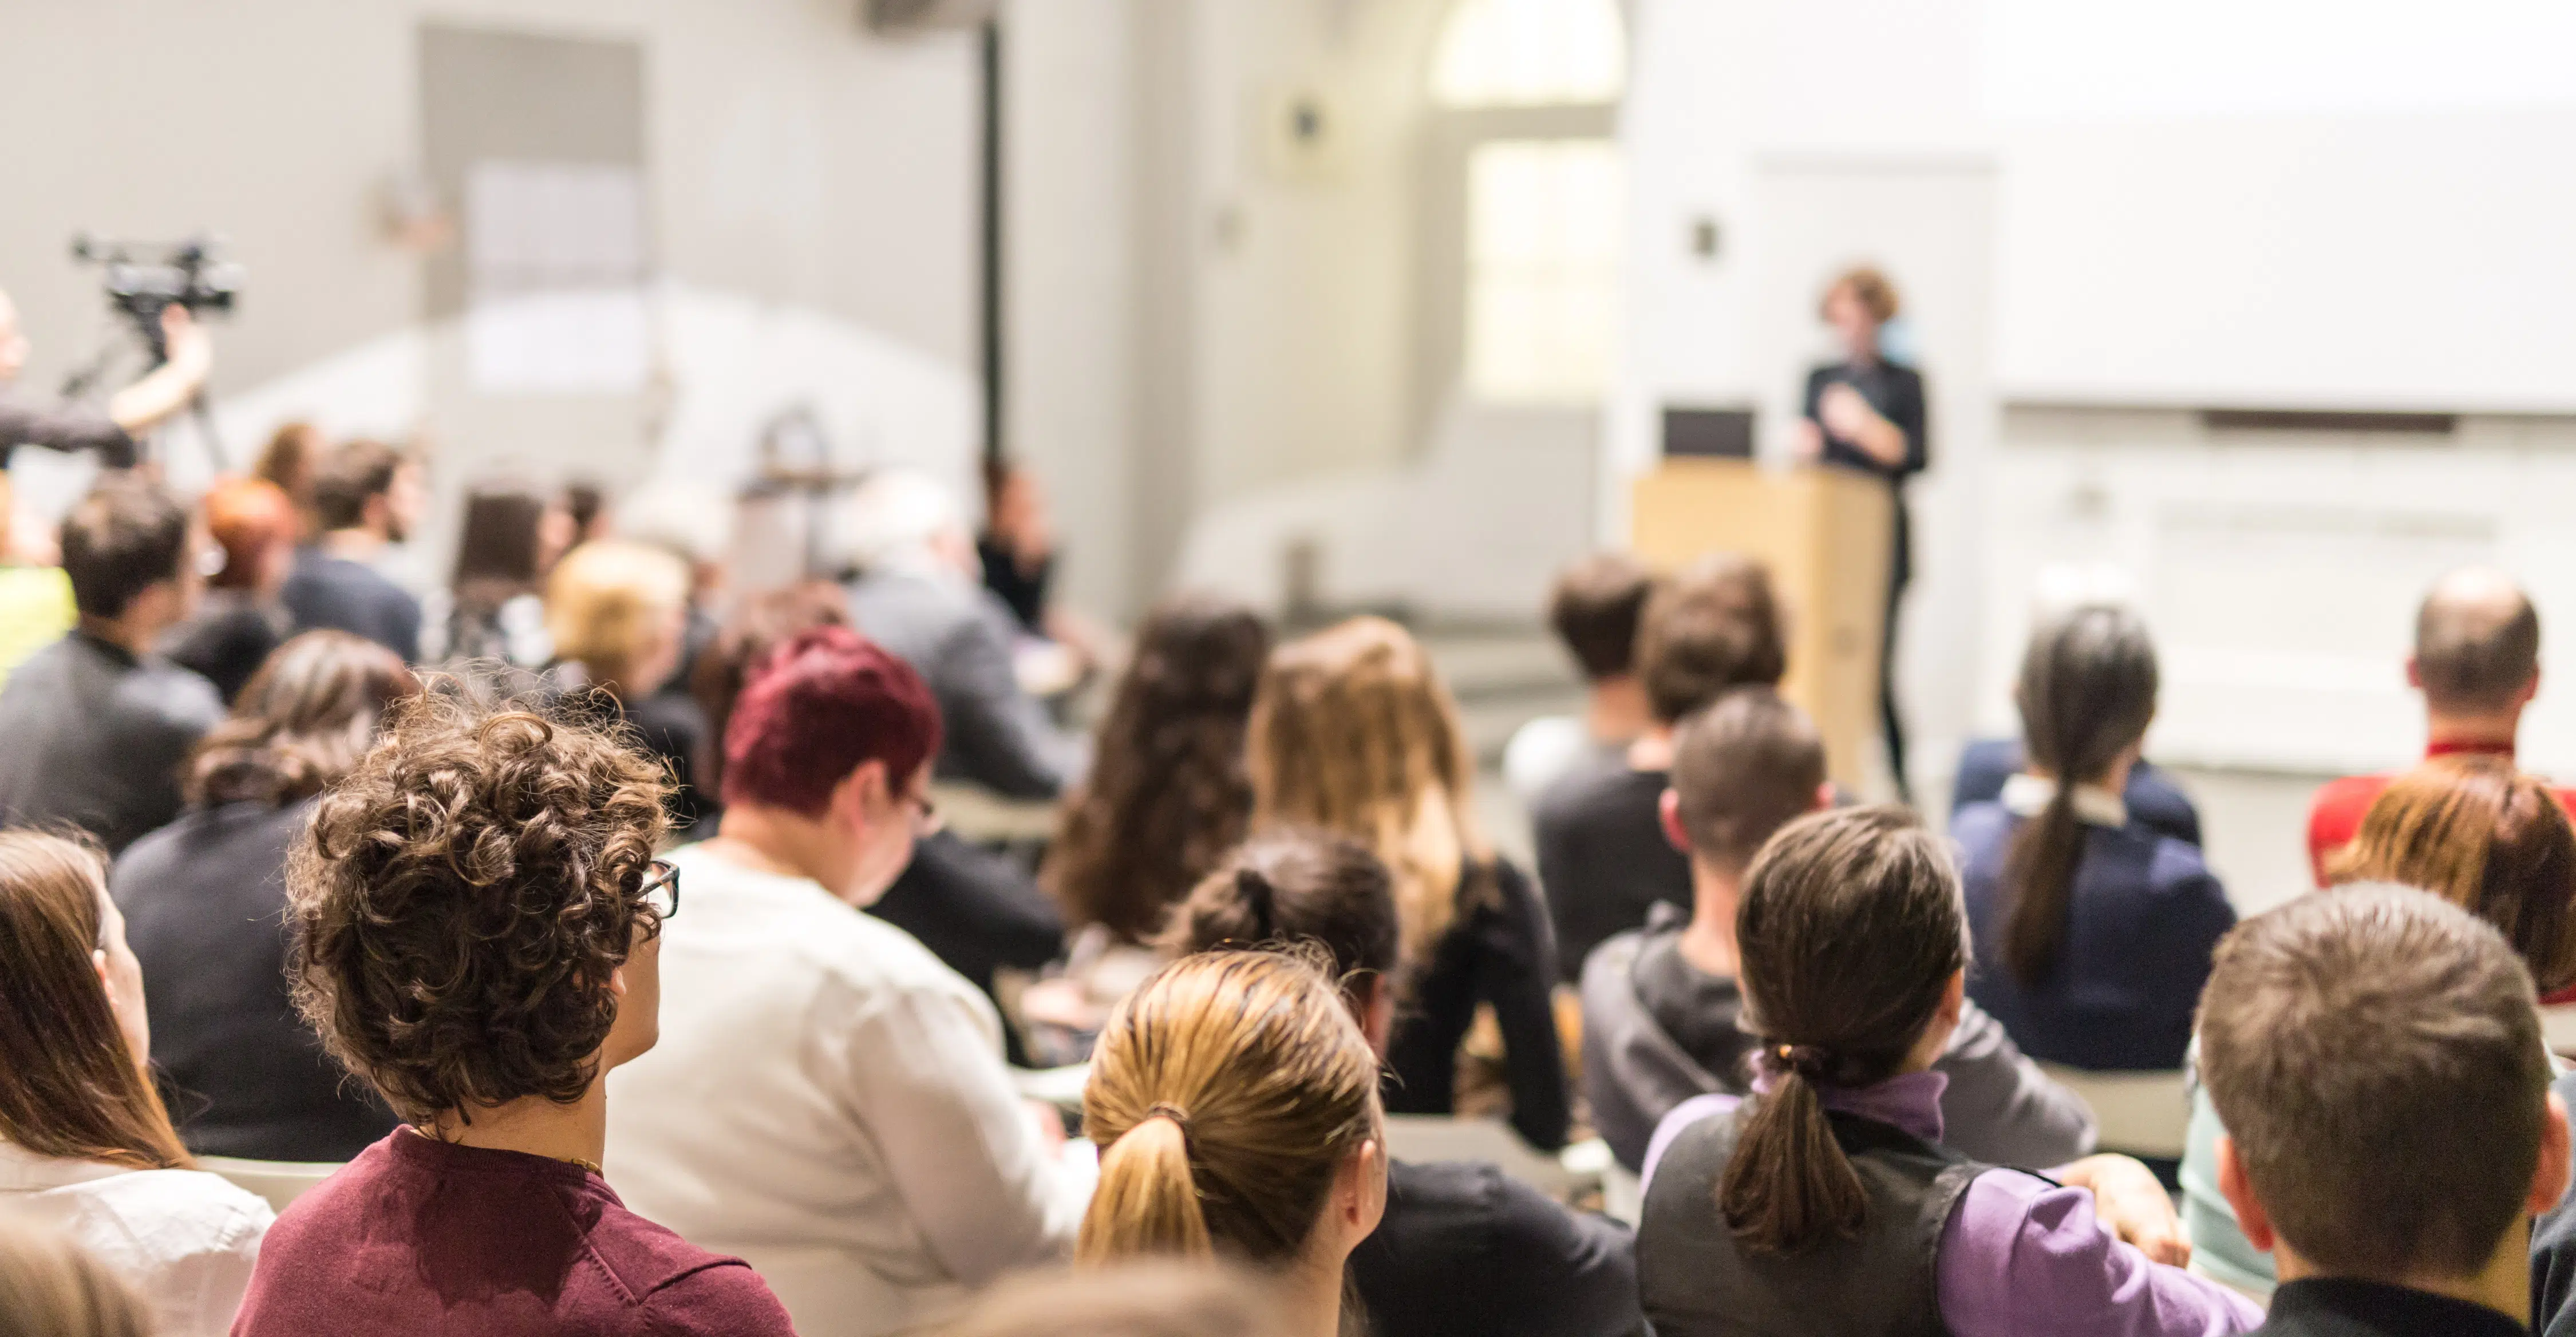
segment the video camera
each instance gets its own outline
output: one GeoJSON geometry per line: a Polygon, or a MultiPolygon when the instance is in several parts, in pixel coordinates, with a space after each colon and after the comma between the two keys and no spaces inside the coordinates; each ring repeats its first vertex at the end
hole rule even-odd
{"type": "Polygon", "coordinates": [[[218,259],[216,241],[202,234],[177,243],[161,244],[118,242],[83,233],[75,237],[71,248],[76,261],[103,265],[105,293],[111,306],[127,315],[138,327],[157,357],[163,354],[160,320],[167,307],[181,305],[195,315],[231,312],[245,271],[240,265],[218,259]]]}

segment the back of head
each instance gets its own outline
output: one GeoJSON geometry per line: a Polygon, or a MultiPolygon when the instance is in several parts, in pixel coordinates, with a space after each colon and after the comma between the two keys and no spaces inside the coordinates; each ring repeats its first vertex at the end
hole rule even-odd
{"type": "Polygon", "coordinates": [[[2221,941],[2199,1011],[2200,1073],[2232,1140],[2250,1187],[2282,1239],[2320,1273],[2391,1282],[2482,1272],[2530,1194],[2538,1162],[2550,1075],[2531,984],[2507,943],[2490,925],[2421,891],[2378,884],[2359,884],[2294,900],[2237,926],[2221,941]]]}
{"type": "Polygon", "coordinates": [[[2054,969],[2062,944],[2070,900],[2086,839],[2075,808],[2075,787],[2102,780],[2122,754],[2142,740],[2155,712],[2159,675],[2153,643],[2143,622],[2124,606],[2086,603],[2049,618],[2033,631],[2016,689],[2029,765],[2056,777],[2056,792],[2045,810],[2017,831],[2007,862],[2008,905],[2002,953],[2007,968],[2021,982],[2036,983],[2054,969]]]}
{"type": "Polygon", "coordinates": [[[289,496],[274,484],[258,479],[234,479],[218,484],[207,493],[202,502],[209,535],[222,551],[223,565],[208,580],[217,588],[250,589],[258,585],[262,557],[273,549],[292,544],[299,535],[301,520],[289,496]]]}
{"type": "Polygon", "coordinates": [[[1777,685],[1786,671],[1786,645],[1782,615],[1768,569],[1756,560],[1732,554],[1710,554],[1655,587],[1645,603],[1636,648],[1637,669],[1656,719],[1669,724],[1712,701],[1729,688],[1747,685],[1777,685]]]}
{"type": "Polygon", "coordinates": [[[531,1096],[569,1102],[587,1091],[618,1006],[605,983],[643,934],[659,927],[642,890],[665,826],[663,784],[657,767],[587,722],[436,692],[411,697],[395,708],[386,739],[323,797],[287,868],[292,979],[297,1007],[331,1052],[409,1123],[531,1096]]]}
{"type": "Polygon", "coordinates": [[[1251,608],[1223,598],[1185,593],[1157,604],[1137,632],[1134,652],[1100,731],[1094,763],[1043,871],[1044,880],[1078,923],[1100,923],[1126,940],[1140,941],[1157,931],[1166,912],[1242,835],[1250,815],[1251,791],[1243,760],[1245,728],[1272,640],[1267,626],[1251,608]]]}
{"type": "Polygon", "coordinates": [[[1586,679],[1595,681],[1630,672],[1634,668],[1639,627],[1644,607],[1653,586],[1653,574],[1642,562],[1623,552],[1601,552],[1582,558],[1559,574],[1551,591],[1547,611],[1548,624],[1572,654],[1586,679]]]}
{"type": "Polygon", "coordinates": [[[1407,960],[1424,960],[1453,921],[1469,867],[1491,857],[1471,816],[1473,762],[1447,690],[1421,646],[1398,625],[1380,618],[1361,616],[1279,648],[1263,674],[1246,740],[1255,804],[1254,827],[1307,826],[1346,834],[1369,844],[1394,872],[1407,960]]]}
{"type": "Polygon", "coordinates": [[[59,1233],[40,1233],[27,1227],[0,1225],[0,1329],[15,1337],[149,1337],[153,1329],[151,1310],[117,1275],[59,1233]]]}
{"type": "Polygon", "coordinates": [[[138,1170],[186,1165],[187,1158],[153,1085],[125,1040],[92,954],[105,949],[104,860],[94,848],[54,835],[20,829],[0,831],[0,1138],[39,1156],[104,1161],[138,1170]]]}
{"type": "Polygon", "coordinates": [[[898,789],[938,751],[941,733],[939,710],[926,684],[910,665],[844,626],[827,626],[803,632],[780,644],[752,668],[724,731],[723,795],[727,805],[754,804],[814,817],[825,811],[835,788],[856,769],[872,760],[883,763],[890,788],[898,789]]]}
{"type": "Polygon", "coordinates": [[[299,508],[309,506],[315,476],[323,450],[322,435],[313,423],[302,421],[291,421],[276,428],[262,448],[253,466],[252,476],[275,486],[287,494],[299,508]]]}
{"type": "Polygon", "coordinates": [[[688,689],[708,719],[708,737],[719,744],[708,749],[699,778],[700,788],[712,793],[722,793],[723,739],[750,671],[783,642],[811,629],[853,625],[846,594],[836,582],[813,580],[761,593],[742,601],[693,664],[688,689]]]}
{"type": "Polygon", "coordinates": [[[1218,950],[1317,948],[1329,955],[1331,971],[1347,994],[1358,994],[1366,978],[1391,976],[1400,962],[1400,925],[1391,876],[1384,863],[1362,843],[1324,832],[1286,829],[1254,837],[1223,860],[1174,911],[1160,944],[1173,957],[1218,950]]]}
{"type": "Polygon", "coordinates": [[[546,623],[557,655],[583,664],[595,682],[620,682],[650,649],[655,637],[669,634],[672,620],[687,607],[689,572],[678,558],[661,549],[617,538],[584,543],[567,554],[548,577],[546,593],[546,623]]]}
{"type": "Polygon", "coordinates": [[[1806,714],[1767,685],[1733,689],[1685,720],[1676,734],[1671,774],[1683,827],[1695,855],[1729,871],[1745,869],[1776,830],[1815,808],[1826,779],[1826,755],[1820,735],[1806,714]]]}
{"type": "Polygon", "coordinates": [[[940,1337],[1288,1337],[1280,1304],[1261,1278],[1226,1267],[1165,1261],[1142,1261],[1114,1266],[1027,1274],[1005,1281],[982,1296],[965,1316],[941,1331],[940,1337]]]}
{"type": "Polygon", "coordinates": [[[1765,847],[1746,875],[1737,927],[1746,1027],[1761,1040],[1757,1060],[1770,1076],[1771,1090],[1756,1099],[1719,1187],[1719,1206],[1737,1236],[1756,1251],[1793,1255],[1859,1229],[1866,1219],[1866,1196],[1823,1111],[1819,1088],[1868,1086],[1896,1074],[1937,1014],[1949,983],[1967,962],[1967,931],[1959,884],[1944,844],[1903,808],[1888,806],[1820,812],[1788,824],[1765,847]]]}
{"type": "Polygon", "coordinates": [[[1836,274],[1823,290],[1820,307],[1836,292],[1847,290],[1876,323],[1883,324],[1895,318],[1901,312],[1901,301],[1893,284],[1879,268],[1865,264],[1850,267],[1836,274]]]}
{"type": "Polygon", "coordinates": [[[465,500],[453,581],[460,598],[496,604],[495,594],[504,597],[536,590],[541,574],[547,506],[545,500],[528,488],[488,485],[471,490],[465,500]]]}
{"type": "Polygon", "coordinates": [[[108,477],[76,505],[62,522],[60,534],[62,564],[71,585],[78,610],[84,617],[115,618],[123,615],[136,598],[154,585],[180,579],[189,554],[189,515],[186,507],[163,486],[130,473],[108,477]]]}
{"type": "Polygon", "coordinates": [[[2491,715],[2515,709],[2539,673],[2540,630],[2536,611],[2527,595],[2504,572],[2470,567],[2442,577],[2428,593],[2418,610],[2413,666],[2431,712],[2455,715],[2491,715]]]}
{"type": "Polygon", "coordinates": [[[1321,1218],[1341,1163],[1379,1133],[1378,1064],[1335,987],[1313,964],[1282,952],[1229,952],[1190,955],[1166,967],[1115,1008],[1097,1044],[1084,1100],[1085,1131],[1101,1148],[1100,1182],[1081,1226],[1076,1255],[1085,1264],[1149,1256],[1225,1256],[1261,1267],[1282,1267],[1297,1257],[1321,1218]]]}
{"type": "Polygon", "coordinates": [[[370,640],[338,630],[316,630],[299,635],[274,651],[244,687],[229,717],[198,744],[184,785],[190,802],[211,805],[246,801],[282,805],[313,796],[348,773],[373,743],[386,710],[396,701],[420,691],[420,683],[397,654],[370,640]]]}
{"type": "Polygon", "coordinates": [[[2576,873],[2576,829],[2551,787],[2538,777],[2519,772],[2508,758],[2484,754],[2451,754],[2430,759],[2392,782],[2367,812],[2355,838],[2336,859],[2331,880],[2387,882],[2422,888],[2484,919],[2503,932],[2545,992],[2576,982],[2576,873]]]}
{"type": "Polygon", "coordinates": [[[386,443],[362,438],[342,443],[326,453],[312,475],[312,501],[318,523],[326,531],[358,528],[365,523],[368,501],[388,494],[405,459],[401,452],[386,443]]]}
{"type": "Polygon", "coordinates": [[[903,468],[888,468],[872,473],[853,491],[844,511],[842,541],[849,566],[861,572],[916,571],[937,564],[936,552],[945,543],[971,545],[972,539],[964,511],[952,489],[924,472],[903,468]]]}

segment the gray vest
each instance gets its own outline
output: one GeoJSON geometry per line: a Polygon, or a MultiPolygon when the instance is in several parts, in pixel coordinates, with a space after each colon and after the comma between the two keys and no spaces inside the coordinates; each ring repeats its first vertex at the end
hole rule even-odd
{"type": "Polygon", "coordinates": [[[1828,1116],[1868,1195],[1867,1220],[1857,1237],[1836,1239],[1792,1257],[1756,1253],[1741,1246],[1716,1204],[1717,1189],[1735,1145],[1743,1111],[1705,1120],[1683,1131],[1664,1153],[1647,1192],[1636,1238],[1642,1306],[1658,1337],[1824,1337],[1939,1337],[1947,1332],[1937,1306],[1937,1252],[1948,1218],[1971,1181],[1987,1167],[1875,1121],[1837,1113],[1828,1116]]]}

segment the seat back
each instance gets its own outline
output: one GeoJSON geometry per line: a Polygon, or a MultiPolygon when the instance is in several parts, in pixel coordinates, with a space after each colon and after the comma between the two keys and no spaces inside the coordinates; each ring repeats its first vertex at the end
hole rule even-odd
{"type": "Polygon", "coordinates": [[[2189,1101],[2184,1071],[2095,1071],[2042,1063],[2047,1075],[2084,1099],[2096,1115],[2098,1147],[2147,1158],[2178,1159],[2186,1148],[2189,1117],[2189,1101]]]}
{"type": "Polygon", "coordinates": [[[237,1186],[267,1201],[273,1210],[284,1211],[291,1202],[343,1167],[341,1162],[320,1163],[268,1161],[226,1157],[198,1157],[195,1168],[216,1174],[237,1186]]]}

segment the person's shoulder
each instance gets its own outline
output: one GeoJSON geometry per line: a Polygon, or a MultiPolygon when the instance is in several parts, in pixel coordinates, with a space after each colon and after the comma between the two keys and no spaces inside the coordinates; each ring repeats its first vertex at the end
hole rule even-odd
{"type": "Polygon", "coordinates": [[[1950,825],[1950,835],[1963,849],[1972,864],[2000,849],[2013,831],[2016,819],[2000,800],[1985,800],[1964,804],[1953,814],[1950,825]]]}
{"type": "Polygon", "coordinates": [[[1533,814],[1534,823],[1561,828],[1581,827],[1600,820],[1605,812],[1623,809],[1631,791],[1656,781],[1628,765],[1624,752],[1607,750],[1582,759],[1542,791],[1533,814]]]}
{"type": "Polygon", "coordinates": [[[738,1292],[768,1298],[768,1289],[742,1259],[712,1252],[686,1240],[677,1233],[637,1213],[593,1181],[584,1191],[601,1197],[599,1214],[587,1229],[587,1248],[630,1296],[643,1297],[648,1305],[658,1293],[666,1293],[685,1285],[701,1293],[738,1292]]]}
{"type": "Polygon", "coordinates": [[[154,1251],[169,1254],[232,1253],[256,1247],[277,1217],[266,1201],[215,1174],[193,1169],[136,1170],[87,1181],[78,1186],[79,1195],[126,1226],[140,1239],[148,1239],[154,1251]]]}
{"type": "Polygon", "coordinates": [[[2341,777],[2327,781],[2315,792],[2310,805],[2310,823],[2312,832],[2321,824],[2348,817],[2355,822],[2389,784],[2392,777],[2385,772],[2341,777]]]}
{"type": "Polygon", "coordinates": [[[140,659],[122,694],[124,699],[172,727],[200,733],[225,717],[225,710],[220,693],[204,675],[156,654],[140,659]]]}
{"type": "Polygon", "coordinates": [[[1649,929],[1635,928],[1613,934],[1596,945],[1584,960],[1579,975],[1581,997],[1592,1000],[1597,990],[1629,991],[1628,977],[1650,937],[1649,929]]]}

